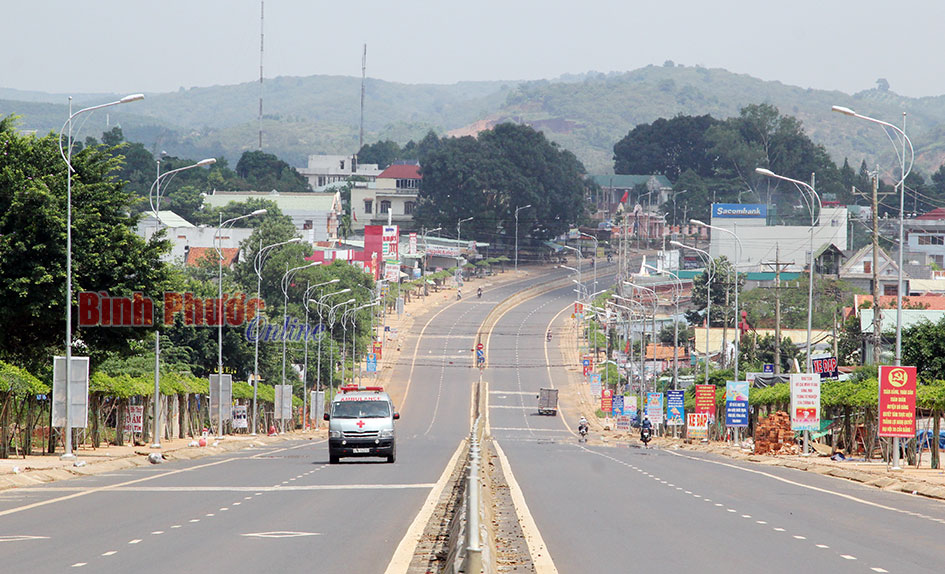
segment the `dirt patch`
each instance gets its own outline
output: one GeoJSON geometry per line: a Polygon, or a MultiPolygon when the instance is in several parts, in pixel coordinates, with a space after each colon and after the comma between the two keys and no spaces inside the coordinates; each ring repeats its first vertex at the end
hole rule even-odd
{"type": "Polygon", "coordinates": [[[491,438],[483,442],[484,481],[483,490],[484,497],[483,504],[485,512],[484,520],[488,527],[489,537],[487,541],[488,551],[494,558],[493,562],[496,566],[496,572],[503,573],[511,572],[520,573],[535,572],[526,540],[515,511],[508,484],[499,462],[491,438]]]}

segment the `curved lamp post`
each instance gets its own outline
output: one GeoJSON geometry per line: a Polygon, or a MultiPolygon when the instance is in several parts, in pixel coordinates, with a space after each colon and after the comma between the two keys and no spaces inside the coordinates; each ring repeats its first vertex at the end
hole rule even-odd
{"type": "MultiPolygon", "coordinates": [[[[734,377],[735,381],[739,381],[739,366],[740,344],[741,333],[739,327],[739,285],[738,268],[743,252],[742,244],[739,237],[734,232],[724,228],[708,224],[696,219],[691,219],[690,223],[698,226],[702,226],[711,229],[729,234],[736,240],[737,248],[737,254],[734,267],[735,271],[735,300],[734,304],[735,308],[735,346],[734,377]]],[[[808,355],[810,351],[808,348],[808,355]]]]}
{"type": "Polygon", "coordinates": [[[308,369],[308,343],[310,338],[309,321],[309,304],[310,302],[309,295],[314,289],[328,285],[338,283],[341,279],[335,278],[328,281],[307,287],[302,298],[302,302],[305,309],[305,334],[304,355],[303,378],[303,430],[308,427],[308,421],[310,417],[305,417],[308,410],[307,378],[309,374],[308,369]]]}
{"type": "Polygon", "coordinates": [[[682,283],[677,274],[668,270],[661,270],[644,263],[644,267],[659,273],[667,272],[674,281],[674,303],[675,307],[674,324],[674,379],[674,390],[677,390],[678,370],[678,327],[679,305],[682,289],[682,283]]]}
{"type": "Polygon", "coordinates": [[[514,265],[514,269],[517,273],[518,267],[518,242],[519,232],[518,234],[519,211],[525,209],[532,207],[532,204],[527,205],[516,208],[514,212],[515,222],[515,242],[514,265]]]}
{"type": "Polygon", "coordinates": [[[291,277],[297,272],[303,269],[310,268],[316,266],[321,265],[321,262],[317,261],[289,269],[284,274],[281,281],[281,286],[284,296],[284,318],[282,330],[282,379],[281,384],[285,386],[286,382],[287,344],[288,319],[287,315],[288,291],[291,281],[291,277]]]}
{"type": "Polygon", "coordinates": [[[242,219],[267,213],[267,209],[260,209],[244,215],[222,221],[222,210],[220,214],[220,222],[214,237],[214,247],[218,256],[218,299],[217,304],[218,340],[218,398],[219,436],[222,436],[224,427],[223,418],[223,403],[222,396],[223,384],[222,337],[225,311],[223,303],[222,290],[222,274],[223,262],[222,239],[221,235],[224,228],[242,219]]]}
{"type": "Polygon", "coordinates": [[[681,243],[677,241],[671,241],[670,244],[677,247],[690,250],[697,252],[706,263],[707,285],[706,332],[706,351],[705,384],[709,384],[709,364],[710,360],[709,347],[710,323],[711,297],[711,284],[714,273],[711,257],[706,251],[690,246],[681,243]]]}
{"type": "Polygon", "coordinates": [[[310,299],[309,303],[316,302],[319,318],[319,326],[320,326],[318,339],[317,352],[316,385],[316,391],[321,391],[321,383],[320,379],[321,371],[321,342],[323,338],[324,330],[323,322],[322,307],[328,307],[331,311],[331,306],[326,303],[322,302],[322,300],[333,296],[350,292],[351,288],[346,288],[335,292],[320,295],[319,299],[310,299]]]}
{"type": "MultiPolygon", "coordinates": [[[[808,306],[807,333],[807,357],[806,361],[808,374],[812,373],[811,340],[814,272],[814,263],[813,240],[815,217],[813,200],[816,199],[818,206],[818,215],[822,210],[822,205],[819,194],[815,190],[813,186],[802,181],[782,176],[763,168],[756,168],[756,172],[761,175],[787,181],[807,190],[811,196],[811,200],[807,202],[811,214],[809,269],[810,269],[808,306]]],[[[814,181],[814,177],[812,173],[812,182],[814,181]]]]}
{"type": "MultiPolygon", "coordinates": [[[[297,237],[285,241],[279,242],[262,247],[262,238],[259,239],[259,247],[254,258],[254,270],[257,276],[257,288],[256,297],[257,301],[261,300],[261,290],[262,272],[266,257],[269,251],[277,247],[288,244],[301,242],[301,238],[297,237]]],[[[257,389],[259,380],[258,365],[259,337],[259,324],[257,320],[257,330],[255,335],[253,395],[253,412],[252,435],[257,435],[257,389]]],[[[256,312],[258,319],[258,308],[256,312]]]]}
{"type": "MultiPolygon", "coordinates": [[[[178,173],[187,170],[213,164],[217,160],[213,158],[206,158],[194,164],[171,170],[162,174],[160,170],[160,160],[157,161],[157,176],[149,191],[149,201],[156,223],[160,226],[159,212],[161,193],[161,184],[163,180],[168,180],[178,173]]],[[[155,343],[155,375],[154,398],[154,438],[151,448],[161,448],[160,389],[159,390],[160,374],[159,370],[160,364],[160,329],[156,329],[155,343]]]]}
{"type": "Polygon", "coordinates": [[[72,249],[71,184],[71,178],[75,170],[71,164],[73,141],[72,133],[73,119],[81,114],[116,105],[137,101],[144,98],[144,94],[132,94],[113,102],[84,108],[72,113],[72,96],[69,97],[69,111],[70,115],[60,130],[58,137],[58,144],[60,153],[67,167],[66,248],[66,274],[65,297],[66,316],[65,349],[65,402],[64,453],[60,458],[64,460],[71,460],[75,458],[72,446],[72,410],[71,406],[72,398],[71,386],[72,334],[71,318],[72,306],[72,249]],[[63,133],[68,128],[67,145],[64,151],[62,141],[63,133]]]}

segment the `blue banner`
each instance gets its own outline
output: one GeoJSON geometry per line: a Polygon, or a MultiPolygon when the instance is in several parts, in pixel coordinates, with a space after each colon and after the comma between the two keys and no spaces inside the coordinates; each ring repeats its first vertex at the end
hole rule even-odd
{"type": "Polygon", "coordinates": [[[680,390],[667,390],[667,425],[682,426],[685,420],[684,401],[684,391],[680,390]]]}
{"type": "Polygon", "coordinates": [[[730,427],[748,427],[748,400],[726,400],[726,425],[730,427]]]}
{"type": "Polygon", "coordinates": [[[615,395],[612,399],[612,416],[618,416],[623,414],[624,404],[624,395],[615,395]]]}
{"type": "Polygon", "coordinates": [[[761,218],[763,219],[767,217],[767,204],[724,204],[714,203],[712,206],[712,218],[761,218]]]}

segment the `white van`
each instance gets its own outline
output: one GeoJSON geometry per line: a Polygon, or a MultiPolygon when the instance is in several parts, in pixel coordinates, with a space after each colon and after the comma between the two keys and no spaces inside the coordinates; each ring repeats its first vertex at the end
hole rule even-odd
{"type": "Polygon", "coordinates": [[[386,457],[388,463],[395,463],[396,453],[394,421],[399,419],[389,395],[380,387],[364,387],[348,386],[339,388],[339,392],[332,401],[330,410],[324,414],[324,420],[329,421],[329,462],[334,465],[343,457],[386,457]]]}

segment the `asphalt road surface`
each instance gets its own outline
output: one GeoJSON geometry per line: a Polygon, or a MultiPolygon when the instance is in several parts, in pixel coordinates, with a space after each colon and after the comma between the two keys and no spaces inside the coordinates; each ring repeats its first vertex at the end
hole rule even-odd
{"type": "MultiPolygon", "coordinates": [[[[468,296],[443,308],[432,309],[417,318],[415,331],[406,337],[394,377],[410,378],[410,388],[397,425],[398,462],[388,465],[380,459],[343,459],[341,464],[329,465],[325,441],[295,441],[190,461],[181,461],[0,493],[0,572],[42,574],[78,570],[145,573],[186,572],[383,572],[418,511],[469,429],[470,389],[480,374],[474,365],[475,334],[486,315],[500,300],[536,282],[534,277],[514,283],[485,287],[482,299],[468,296]]],[[[551,278],[567,276],[566,270],[554,270],[551,278]]]]}
{"type": "Polygon", "coordinates": [[[492,359],[485,375],[490,384],[490,425],[494,437],[504,450],[533,517],[559,573],[608,572],[757,572],[776,573],[819,572],[861,573],[882,572],[900,573],[941,572],[945,565],[945,503],[881,490],[793,469],[759,467],[705,454],[659,449],[659,439],[648,448],[605,446],[591,436],[590,447],[579,443],[569,430],[576,428],[576,413],[559,412],[558,416],[538,416],[536,397],[539,387],[564,384],[563,368],[545,369],[545,355],[552,366],[564,364],[555,344],[547,345],[543,335],[553,320],[558,330],[565,328],[562,311],[574,301],[570,290],[562,289],[524,303],[499,320],[491,345],[492,359]]]}

